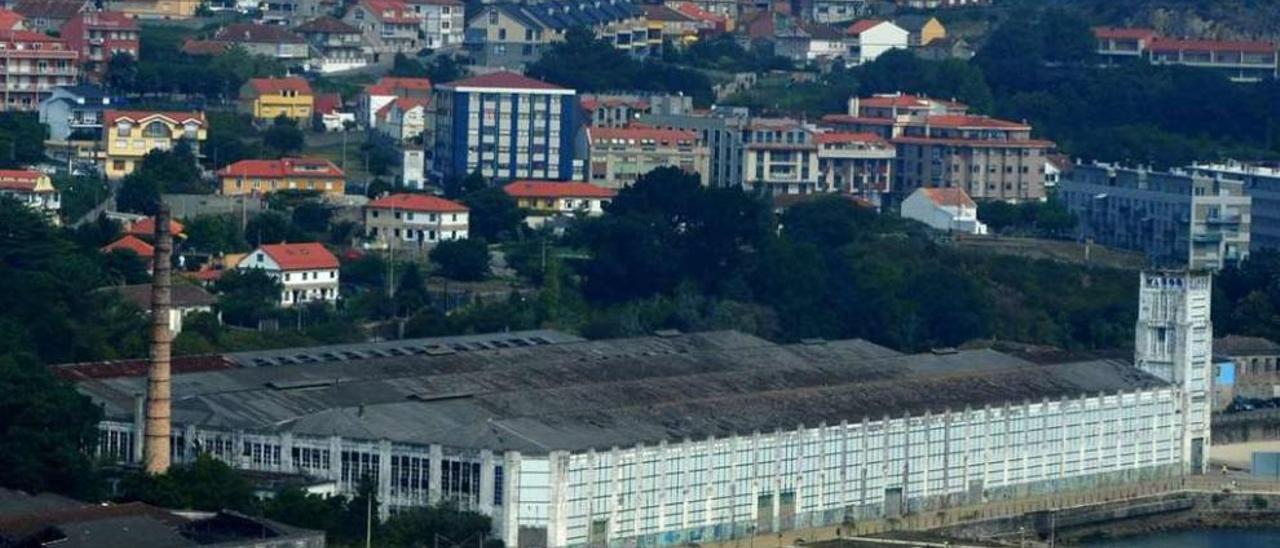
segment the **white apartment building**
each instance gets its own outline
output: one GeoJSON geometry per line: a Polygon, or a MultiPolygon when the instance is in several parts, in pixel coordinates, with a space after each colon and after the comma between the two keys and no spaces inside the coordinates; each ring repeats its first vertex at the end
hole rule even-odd
{"type": "Polygon", "coordinates": [[[464,4],[459,0],[407,0],[406,4],[421,21],[421,29],[423,34],[422,47],[434,50],[452,48],[460,48],[463,44],[465,33],[464,4]]]}
{"type": "Polygon", "coordinates": [[[819,191],[820,173],[818,151],[814,130],[794,120],[757,118],[751,120],[743,131],[743,187],[749,192],[773,196],[789,194],[809,194],[819,191]]]}
{"type": "Polygon", "coordinates": [[[366,235],[376,247],[423,248],[433,246],[440,241],[468,239],[469,209],[462,204],[433,196],[421,194],[393,194],[372,201],[364,207],[364,222],[366,235]]]}
{"type": "Polygon", "coordinates": [[[886,52],[895,49],[908,49],[910,32],[888,21],[872,19],[863,19],[855,22],[846,29],[846,33],[852,40],[849,50],[849,63],[854,65],[870,63],[886,52]]]}
{"type": "Polygon", "coordinates": [[[235,267],[242,270],[255,269],[263,270],[282,285],[280,304],[285,307],[319,301],[336,302],[339,296],[339,260],[320,243],[307,243],[289,243],[262,245],[242,259],[235,267]]]}

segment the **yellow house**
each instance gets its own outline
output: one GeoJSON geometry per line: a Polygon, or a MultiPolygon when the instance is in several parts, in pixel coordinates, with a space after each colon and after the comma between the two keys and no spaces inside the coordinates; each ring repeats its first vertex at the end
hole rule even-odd
{"type": "Polygon", "coordinates": [[[185,19],[193,17],[198,7],[202,2],[198,0],[118,0],[111,3],[111,10],[125,13],[135,18],[152,19],[185,19]]]}
{"type": "Polygon", "coordinates": [[[344,172],[329,160],[322,158],[283,158],[279,160],[243,160],[227,166],[218,172],[221,193],[225,195],[264,194],[284,190],[316,191],[326,195],[341,196],[345,190],[344,172]]]}
{"type": "Polygon", "coordinates": [[[240,96],[243,109],[259,121],[269,122],[282,115],[303,123],[307,122],[313,114],[314,96],[312,89],[306,80],[299,77],[250,79],[241,89],[240,96]]]}
{"type": "Polygon", "coordinates": [[[153,150],[168,150],[180,140],[185,140],[198,155],[200,145],[207,137],[207,122],[203,112],[168,112],[107,110],[104,116],[104,128],[106,147],[104,162],[104,170],[108,178],[117,179],[132,173],[145,155],[153,150]]]}
{"type": "Polygon", "coordinates": [[[934,40],[945,38],[947,34],[945,27],[937,18],[926,15],[909,14],[896,17],[893,22],[900,27],[908,31],[909,35],[909,46],[918,47],[927,45],[934,40]]]}

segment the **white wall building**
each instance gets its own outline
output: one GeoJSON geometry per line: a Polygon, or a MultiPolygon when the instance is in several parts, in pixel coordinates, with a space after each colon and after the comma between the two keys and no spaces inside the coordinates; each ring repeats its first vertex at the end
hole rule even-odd
{"type": "Polygon", "coordinates": [[[892,49],[908,49],[910,32],[890,22],[879,20],[859,20],[848,28],[846,32],[853,40],[850,50],[850,64],[862,64],[871,62],[884,53],[892,49]]]}
{"type": "Polygon", "coordinates": [[[469,230],[469,209],[457,202],[422,194],[393,194],[369,202],[364,208],[364,220],[366,236],[375,242],[379,247],[394,246],[401,249],[411,247],[426,248],[442,241],[467,239],[469,230]]]}
{"type": "Polygon", "coordinates": [[[406,2],[413,11],[415,15],[421,18],[421,28],[423,35],[422,47],[434,50],[445,48],[460,48],[464,42],[465,29],[464,6],[460,0],[407,0],[406,2]]]}
{"type": "Polygon", "coordinates": [[[339,295],[339,263],[336,257],[319,243],[265,244],[244,257],[237,265],[237,269],[261,269],[281,283],[282,288],[280,306],[288,307],[298,304],[317,301],[337,302],[339,295]]]}
{"type": "Polygon", "coordinates": [[[903,201],[900,207],[901,217],[917,220],[937,230],[982,235],[987,233],[987,226],[977,219],[977,205],[963,190],[956,188],[918,188],[903,201]]]}

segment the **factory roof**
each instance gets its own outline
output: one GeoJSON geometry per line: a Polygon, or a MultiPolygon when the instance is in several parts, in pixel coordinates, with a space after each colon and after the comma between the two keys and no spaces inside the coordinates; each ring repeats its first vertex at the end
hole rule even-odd
{"type": "MultiPolygon", "coordinates": [[[[541,454],[555,450],[579,451],[780,430],[894,416],[1163,387],[1166,383],[1119,360],[1101,360],[1042,366],[990,350],[941,351],[907,356],[865,341],[853,340],[779,345],[741,333],[728,331],[693,334],[668,334],[618,340],[566,342],[457,351],[447,344],[397,356],[350,358],[340,351],[323,351],[335,359],[174,375],[174,422],[209,428],[352,438],[541,454]]],[[[117,420],[132,420],[134,395],[145,390],[145,377],[84,380],[78,386],[117,420]]],[[[288,358],[296,350],[272,351],[288,358]]]]}

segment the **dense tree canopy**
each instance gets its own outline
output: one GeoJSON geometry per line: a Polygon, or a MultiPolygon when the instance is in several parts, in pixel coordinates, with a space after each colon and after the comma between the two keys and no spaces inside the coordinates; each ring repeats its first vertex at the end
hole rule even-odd
{"type": "Polygon", "coordinates": [[[679,93],[691,96],[699,105],[709,105],[713,99],[710,80],[700,72],[652,60],[638,61],[608,42],[596,37],[586,28],[574,28],[566,31],[565,40],[555,44],[526,70],[530,76],[583,92],[604,92],[630,90],[679,93]]]}

